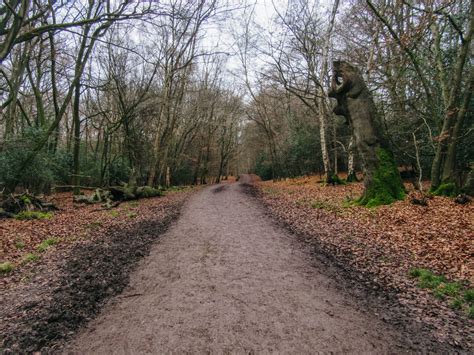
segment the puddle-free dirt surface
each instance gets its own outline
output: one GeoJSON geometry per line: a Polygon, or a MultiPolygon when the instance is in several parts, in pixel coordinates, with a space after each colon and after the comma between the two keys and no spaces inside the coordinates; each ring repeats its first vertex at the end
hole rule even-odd
{"type": "Polygon", "coordinates": [[[359,305],[340,285],[342,281],[331,278],[325,270],[326,266],[319,264],[297,239],[272,221],[254,199],[244,193],[242,183],[233,183],[208,187],[191,197],[184,207],[180,218],[153,246],[149,256],[145,257],[131,275],[129,286],[63,350],[67,353],[123,354],[138,353],[189,352],[193,353],[264,352],[303,353],[325,352],[348,353],[397,353],[414,350],[406,335],[393,328],[359,305]]]}

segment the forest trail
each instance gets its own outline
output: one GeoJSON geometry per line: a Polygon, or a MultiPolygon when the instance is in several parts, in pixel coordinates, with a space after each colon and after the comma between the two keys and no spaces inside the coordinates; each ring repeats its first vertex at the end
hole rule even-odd
{"type": "MultiPolygon", "coordinates": [[[[358,306],[357,302],[335,285],[342,280],[334,280],[325,274],[325,266],[315,261],[301,243],[271,221],[254,199],[244,193],[242,183],[225,183],[208,187],[194,195],[186,204],[180,217],[151,249],[151,254],[140,262],[136,271],[131,274],[130,286],[119,296],[66,347],[66,352],[113,354],[180,352],[202,353],[255,352],[311,353],[319,352],[396,353],[408,349],[402,335],[358,306]]],[[[246,182],[251,178],[247,176],[241,182],[246,182]]]]}

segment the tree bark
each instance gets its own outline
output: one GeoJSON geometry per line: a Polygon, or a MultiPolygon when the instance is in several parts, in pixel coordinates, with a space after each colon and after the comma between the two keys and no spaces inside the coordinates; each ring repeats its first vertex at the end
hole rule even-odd
{"type": "Polygon", "coordinates": [[[383,204],[390,204],[396,200],[403,199],[405,194],[403,184],[391,151],[388,146],[386,137],[378,122],[376,108],[371,95],[359,71],[353,66],[345,62],[335,61],[332,82],[332,86],[329,96],[337,99],[338,104],[333,111],[337,114],[344,116],[349,122],[356,147],[357,147],[364,169],[364,193],[359,200],[360,204],[371,207],[383,204]]]}

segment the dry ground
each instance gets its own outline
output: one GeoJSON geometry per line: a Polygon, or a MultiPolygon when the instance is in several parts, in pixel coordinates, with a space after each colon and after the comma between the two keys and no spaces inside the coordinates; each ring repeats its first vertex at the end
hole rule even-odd
{"type": "Polygon", "coordinates": [[[412,205],[409,198],[391,205],[370,209],[354,205],[351,201],[362,193],[362,183],[339,186],[323,186],[317,177],[305,177],[276,182],[259,182],[256,193],[267,209],[268,213],[308,242],[315,245],[317,254],[323,252],[358,278],[374,287],[393,292],[397,302],[406,306],[407,314],[428,328],[439,340],[469,348],[473,346],[473,320],[468,320],[466,304],[462,310],[455,311],[449,307],[454,298],[436,299],[431,291],[419,288],[417,280],[409,277],[409,271],[413,268],[426,268],[453,281],[460,282],[466,288],[472,288],[474,276],[474,204],[458,205],[451,198],[435,197],[428,201],[428,206],[412,205]]]}
{"type": "Polygon", "coordinates": [[[315,259],[310,250],[266,216],[256,200],[244,193],[245,184],[223,184],[207,188],[192,197],[185,207],[179,220],[160,240],[131,276],[131,283],[118,300],[104,310],[101,316],[89,324],[66,349],[65,353],[112,353],[117,354],[140,353],[257,353],[264,352],[293,353],[333,352],[342,353],[398,353],[435,349],[441,351],[449,349],[431,341],[419,328],[415,334],[408,332],[414,329],[405,324],[398,326],[384,322],[385,317],[376,311],[377,307],[363,305],[346,291],[348,286],[339,274],[336,278],[329,264],[315,259]]]}

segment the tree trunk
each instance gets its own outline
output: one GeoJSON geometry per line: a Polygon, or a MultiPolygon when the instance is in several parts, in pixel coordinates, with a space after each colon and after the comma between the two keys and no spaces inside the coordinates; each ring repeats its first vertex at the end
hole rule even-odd
{"type": "Polygon", "coordinates": [[[74,134],[73,153],[73,168],[72,185],[75,186],[73,192],[77,196],[80,192],[80,175],[79,177],[80,169],[80,116],[79,112],[80,98],[80,84],[78,81],[75,86],[73,109],[74,134]]]}
{"type": "Polygon", "coordinates": [[[376,108],[371,95],[359,71],[349,63],[336,61],[334,65],[334,71],[332,81],[332,86],[329,96],[336,98],[338,104],[333,111],[337,114],[345,116],[350,125],[355,144],[358,150],[364,169],[364,192],[358,203],[370,207],[390,203],[404,198],[405,194],[403,184],[391,151],[388,146],[386,137],[378,122],[376,108]]]}
{"type": "Polygon", "coordinates": [[[354,166],[354,139],[351,135],[348,150],[348,171],[347,182],[354,182],[358,181],[357,178],[354,166]]]}

